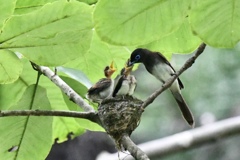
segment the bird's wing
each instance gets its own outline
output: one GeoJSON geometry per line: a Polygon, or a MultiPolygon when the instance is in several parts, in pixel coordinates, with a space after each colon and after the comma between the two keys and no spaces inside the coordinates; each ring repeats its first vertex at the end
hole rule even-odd
{"type": "MultiPolygon", "coordinates": [[[[162,60],[172,68],[175,73],[176,71],[175,70],[167,59],[159,52],[157,52],[157,53],[162,60]]],[[[183,83],[181,81],[179,77],[178,79],[177,79],[181,90],[182,89],[184,88],[184,87],[183,83]]]]}
{"type": "Polygon", "coordinates": [[[111,79],[103,78],[101,79],[88,90],[88,93],[92,94],[101,92],[102,91],[108,88],[109,86],[110,88],[111,83],[111,79]]]}
{"type": "Polygon", "coordinates": [[[120,89],[122,85],[123,80],[125,79],[123,75],[119,78],[119,79],[115,88],[112,95],[114,98],[120,89]]]}

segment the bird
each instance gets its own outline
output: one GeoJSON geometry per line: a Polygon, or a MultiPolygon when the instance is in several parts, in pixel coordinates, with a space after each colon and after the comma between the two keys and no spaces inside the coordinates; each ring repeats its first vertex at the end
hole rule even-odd
{"type": "MultiPolygon", "coordinates": [[[[133,66],[132,64],[132,66],[128,66],[127,69],[127,78],[129,82],[129,90],[127,94],[127,95],[132,96],[136,89],[137,85],[137,81],[135,77],[135,76],[130,74],[132,70],[133,66]]],[[[129,59],[127,63],[128,65],[129,61],[129,59]]]]}
{"type": "Polygon", "coordinates": [[[88,90],[86,97],[91,101],[96,103],[100,103],[105,99],[111,97],[113,90],[114,86],[114,82],[111,78],[112,74],[117,70],[114,67],[113,61],[110,65],[111,66],[106,66],[104,70],[104,74],[106,78],[102,78],[89,89],[88,90]]]}
{"type": "Polygon", "coordinates": [[[129,83],[126,76],[125,72],[125,68],[123,68],[120,73],[120,78],[119,76],[118,80],[116,80],[117,82],[113,92],[112,97],[115,97],[119,95],[127,95],[127,94],[129,90],[129,83]]]}
{"type": "Polygon", "coordinates": [[[127,65],[128,61],[122,70],[121,69],[120,76],[117,81],[115,88],[113,92],[113,97],[117,97],[115,96],[120,95],[124,96],[127,95],[132,96],[133,92],[134,93],[136,86],[137,81],[136,80],[134,76],[132,75],[130,75],[131,70],[132,72],[133,65],[128,67],[127,65]]]}
{"type": "Polygon", "coordinates": [[[130,83],[128,95],[132,96],[136,89],[137,85],[137,81],[135,77],[136,76],[130,75],[128,76],[129,78],[130,83]]]}
{"type": "MultiPolygon", "coordinates": [[[[143,63],[147,71],[154,76],[163,83],[165,83],[171,76],[175,75],[175,70],[167,59],[159,52],[154,52],[147,49],[141,48],[137,48],[131,53],[130,60],[128,66],[134,65],[136,63],[143,63]]],[[[194,127],[194,119],[193,115],[185,101],[181,93],[181,89],[185,88],[184,87],[183,84],[179,78],[172,83],[172,84],[169,88],[177,103],[181,111],[183,116],[190,126],[194,127]]]]}

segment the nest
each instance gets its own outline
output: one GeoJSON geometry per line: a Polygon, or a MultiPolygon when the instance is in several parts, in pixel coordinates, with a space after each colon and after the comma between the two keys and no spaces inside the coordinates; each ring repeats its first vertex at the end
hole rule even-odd
{"type": "Polygon", "coordinates": [[[131,134],[136,128],[139,124],[142,113],[144,111],[141,107],[141,106],[143,102],[141,100],[134,98],[130,96],[126,96],[122,97],[123,96],[118,96],[118,97],[107,99],[103,101],[102,102],[99,106],[98,111],[99,117],[101,121],[102,125],[108,134],[113,137],[115,141],[118,148],[119,149],[121,149],[121,145],[120,141],[122,137],[124,134],[128,134],[130,136],[131,134]]]}

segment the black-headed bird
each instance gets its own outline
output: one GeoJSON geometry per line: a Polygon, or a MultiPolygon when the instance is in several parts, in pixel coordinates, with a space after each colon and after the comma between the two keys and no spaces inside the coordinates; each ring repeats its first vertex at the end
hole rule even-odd
{"type": "Polygon", "coordinates": [[[97,103],[101,103],[104,99],[111,97],[114,87],[114,83],[113,79],[111,79],[112,74],[117,70],[114,67],[113,61],[110,66],[106,66],[104,70],[104,74],[106,78],[102,78],[89,89],[87,94],[86,97],[93,102],[97,103]]]}
{"type": "MultiPolygon", "coordinates": [[[[169,78],[175,74],[175,70],[169,62],[161,53],[157,52],[153,52],[149,50],[140,48],[139,48],[135,50],[134,50],[131,55],[129,64],[130,66],[134,64],[135,63],[143,63],[147,71],[150,73],[163,83],[165,83],[169,78]]],[[[181,111],[183,116],[188,123],[189,125],[194,126],[194,119],[192,114],[189,108],[181,94],[181,89],[184,88],[184,87],[180,79],[178,77],[172,84],[170,88],[170,90],[172,93],[181,111]]]]}

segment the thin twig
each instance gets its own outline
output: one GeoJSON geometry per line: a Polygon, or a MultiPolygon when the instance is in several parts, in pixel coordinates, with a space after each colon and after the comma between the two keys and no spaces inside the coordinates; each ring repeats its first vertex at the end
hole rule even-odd
{"type": "Polygon", "coordinates": [[[192,65],[198,57],[204,50],[206,46],[205,42],[204,44],[203,42],[198,48],[194,56],[188,59],[180,70],[178,71],[170,78],[163,84],[161,88],[157,90],[146,99],[142,105],[142,108],[145,108],[154,101],[156,97],[162,93],[164,91],[169,88],[174,81],[186,70],[192,66],[192,65]]]}
{"type": "Polygon", "coordinates": [[[84,111],[89,112],[94,112],[94,111],[93,107],[89,105],[89,104],[85,102],[83,98],[79,95],[67,84],[54,72],[49,68],[48,67],[40,66],[39,66],[35,64],[35,68],[42,73],[47,77],[56,85],[67,95],[70,99],[71,100],[82,108],[83,108],[84,111]]]}
{"type": "Polygon", "coordinates": [[[11,111],[0,111],[0,117],[20,116],[58,116],[65,117],[82,118],[87,119],[93,122],[100,124],[100,121],[97,113],[95,112],[86,112],[68,111],[59,111],[39,110],[13,110],[11,111]]]}

